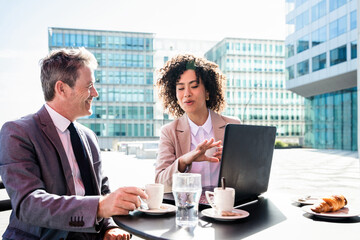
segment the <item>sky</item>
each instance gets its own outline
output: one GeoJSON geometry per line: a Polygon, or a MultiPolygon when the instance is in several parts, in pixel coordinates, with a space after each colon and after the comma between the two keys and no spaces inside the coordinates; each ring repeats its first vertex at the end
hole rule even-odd
{"type": "Polygon", "coordinates": [[[226,37],[270,39],[285,40],[285,0],[145,0],[63,0],[59,1],[51,0],[0,0],[0,127],[5,122],[37,111],[44,103],[40,80],[40,73],[39,60],[48,54],[48,37],[47,32],[49,27],[58,27],[103,30],[146,32],[156,33],[156,37],[220,41],[226,37]]]}

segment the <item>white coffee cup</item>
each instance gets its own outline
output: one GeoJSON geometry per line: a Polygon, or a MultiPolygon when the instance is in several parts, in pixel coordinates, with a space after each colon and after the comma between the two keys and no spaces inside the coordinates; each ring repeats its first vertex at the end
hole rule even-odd
{"type": "Polygon", "coordinates": [[[220,188],[222,187],[216,187],[218,188],[214,188],[214,192],[206,191],[205,193],[207,200],[211,206],[215,209],[218,214],[220,214],[224,211],[232,211],[233,209],[235,196],[235,192],[234,188],[231,188],[227,187],[224,189],[220,188]],[[213,198],[210,197],[212,194],[213,198]]]}
{"type": "Polygon", "coordinates": [[[148,199],[144,200],[147,203],[148,207],[150,210],[155,209],[160,209],[161,204],[162,204],[164,192],[164,185],[160,183],[155,183],[153,184],[146,184],[145,187],[145,191],[148,196],[148,199]]]}

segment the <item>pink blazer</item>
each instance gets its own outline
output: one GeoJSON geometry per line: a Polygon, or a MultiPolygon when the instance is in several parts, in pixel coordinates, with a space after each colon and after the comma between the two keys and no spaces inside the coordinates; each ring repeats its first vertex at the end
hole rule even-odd
{"type": "MultiPolygon", "coordinates": [[[[178,172],[178,158],[190,151],[191,143],[191,133],[189,124],[185,113],[183,116],[170,123],[163,126],[161,130],[157,161],[155,169],[155,182],[164,184],[165,188],[165,192],[171,192],[172,180],[172,175],[178,172]]],[[[223,141],[224,137],[225,126],[229,123],[239,124],[241,122],[237,119],[223,116],[214,112],[215,111],[210,110],[210,114],[213,126],[215,141],[219,140],[223,141]]]]}

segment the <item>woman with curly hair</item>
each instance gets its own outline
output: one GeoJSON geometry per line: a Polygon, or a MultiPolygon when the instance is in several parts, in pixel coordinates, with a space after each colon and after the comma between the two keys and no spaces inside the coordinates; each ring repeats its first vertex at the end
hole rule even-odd
{"type": "Polygon", "coordinates": [[[163,100],[164,108],[177,119],[162,127],[161,131],[158,155],[155,172],[155,181],[164,184],[166,192],[170,192],[172,183],[172,174],[179,172],[201,173],[202,177],[202,186],[214,186],[218,184],[218,180],[221,156],[222,152],[222,144],[226,124],[231,123],[240,123],[239,119],[234,119],[218,114],[225,108],[225,100],[224,96],[225,84],[226,79],[216,64],[205,59],[186,54],[177,56],[167,62],[164,67],[160,69],[157,84],[160,98],[163,100]]]}

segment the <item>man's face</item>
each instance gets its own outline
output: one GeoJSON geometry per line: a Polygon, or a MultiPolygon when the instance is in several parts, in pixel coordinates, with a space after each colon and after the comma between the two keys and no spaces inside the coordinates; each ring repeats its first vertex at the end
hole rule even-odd
{"type": "Polygon", "coordinates": [[[98,96],[98,93],[95,88],[94,83],[94,75],[92,70],[89,67],[85,66],[78,70],[79,75],[77,79],[73,88],[72,88],[67,100],[68,107],[71,118],[76,119],[80,117],[87,116],[92,114],[91,104],[93,98],[98,96]]]}

